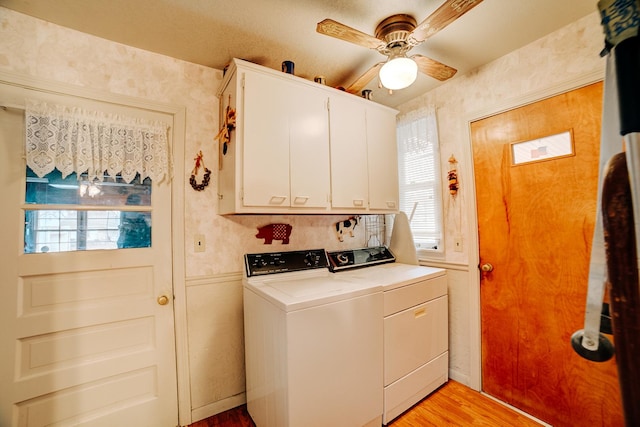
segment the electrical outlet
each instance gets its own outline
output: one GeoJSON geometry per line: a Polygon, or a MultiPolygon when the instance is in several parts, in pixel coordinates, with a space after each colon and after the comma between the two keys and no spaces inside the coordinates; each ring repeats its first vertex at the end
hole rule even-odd
{"type": "Polygon", "coordinates": [[[453,242],[454,240],[454,251],[458,252],[462,252],[463,250],[463,241],[461,236],[455,236],[453,242]]]}
{"type": "Polygon", "coordinates": [[[194,236],[194,252],[204,252],[205,250],[205,239],[204,235],[200,234],[198,234],[194,236]]]}

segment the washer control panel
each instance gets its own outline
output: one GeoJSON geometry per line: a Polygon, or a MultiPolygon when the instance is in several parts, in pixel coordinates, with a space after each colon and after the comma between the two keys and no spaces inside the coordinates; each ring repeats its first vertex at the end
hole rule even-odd
{"type": "Polygon", "coordinates": [[[271,253],[245,254],[245,265],[247,277],[262,275],[273,274],[322,268],[328,268],[328,263],[326,253],[324,249],[316,249],[314,250],[292,251],[271,253]]]}

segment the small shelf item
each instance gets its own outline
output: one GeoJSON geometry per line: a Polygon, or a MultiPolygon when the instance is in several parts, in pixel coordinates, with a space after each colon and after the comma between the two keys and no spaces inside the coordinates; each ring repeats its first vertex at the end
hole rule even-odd
{"type": "Polygon", "coordinates": [[[199,151],[197,155],[194,159],[195,161],[195,165],[191,173],[189,181],[193,189],[197,191],[202,191],[209,185],[211,172],[205,165],[204,163],[202,151],[199,151]],[[196,180],[196,176],[201,166],[204,170],[204,174],[202,182],[198,184],[196,180]]]}

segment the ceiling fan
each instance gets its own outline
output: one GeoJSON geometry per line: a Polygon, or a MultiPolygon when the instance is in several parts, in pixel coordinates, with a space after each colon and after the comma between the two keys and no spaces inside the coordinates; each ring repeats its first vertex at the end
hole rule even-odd
{"type": "Polygon", "coordinates": [[[330,19],[326,19],[318,23],[316,30],[319,34],[323,34],[375,50],[388,57],[386,61],[375,64],[345,90],[351,93],[358,93],[378,74],[382,85],[390,90],[402,89],[411,85],[416,79],[418,70],[425,74],[441,81],[446,80],[454,76],[457,70],[430,58],[417,54],[408,57],[407,53],[414,47],[420,44],[479,4],[483,0],[446,0],[440,7],[418,25],[415,18],[407,14],[398,14],[390,16],[380,22],[376,28],[375,37],[330,19]]]}

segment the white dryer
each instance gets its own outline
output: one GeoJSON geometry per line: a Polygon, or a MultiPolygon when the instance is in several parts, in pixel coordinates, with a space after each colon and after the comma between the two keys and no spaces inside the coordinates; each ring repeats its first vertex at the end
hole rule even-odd
{"type": "Polygon", "coordinates": [[[442,385],[448,381],[448,303],[446,270],[442,269],[393,262],[393,255],[384,247],[328,252],[331,270],[339,277],[362,280],[382,286],[384,299],[384,402],[383,421],[385,425],[442,385]]]}

